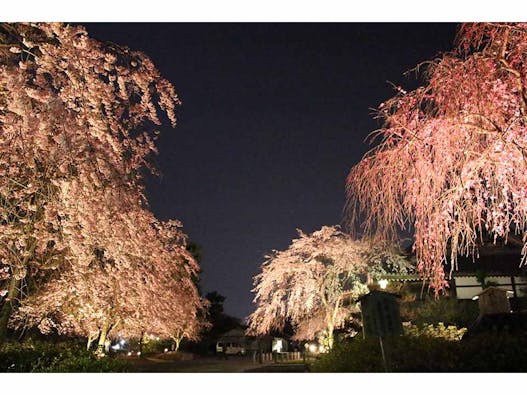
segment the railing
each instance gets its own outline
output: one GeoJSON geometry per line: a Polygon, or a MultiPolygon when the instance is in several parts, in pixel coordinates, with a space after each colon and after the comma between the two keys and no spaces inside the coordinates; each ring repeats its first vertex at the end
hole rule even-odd
{"type": "Polygon", "coordinates": [[[306,362],[306,360],[311,360],[316,359],[316,356],[311,353],[300,352],[299,351],[293,352],[271,353],[272,352],[261,353],[257,352],[253,354],[253,362],[258,363],[268,363],[272,362],[277,363],[300,361],[306,362]]]}

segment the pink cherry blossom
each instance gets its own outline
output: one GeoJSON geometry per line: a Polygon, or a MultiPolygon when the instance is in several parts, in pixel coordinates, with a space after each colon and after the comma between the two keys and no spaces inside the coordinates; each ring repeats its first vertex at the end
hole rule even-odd
{"type": "Polygon", "coordinates": [[[200,326],[197,319],[203,306],[192,279],[199,269],[196,262],[185,250],[186,238],[178,221],[159,222],[149,210],[141,175],[144,169],[154,171],[148,159],[156,150],[154,132],[145,126],[150,122],[159,123],[159,112],[165,112],[175,127],[175,107],[180,103],[172,84],[163,78],[146,55],[114,44],[106,44],[90,38],[83,27],[56,23],[18,23],[0,25],[0,55],[4,61],[0,64],[0,232],[0,290],[10,302],[1,304],[0,332],[14,308],[20,307],[10,320],[11,325],[18,326],[28,323],[46,331],[56,329],[62,332],[90,336],[94,333],[108,334],[114,327],[136,336],[147,329],[168,335],[185,327],[187,337],[196,337],[200,326]]]}
{"type": "Polygon", "coordinates": [[[346,321],[352,320],[351,313],[359,311],[355,302],[359,296],[367,292],[367,280],[373,272],[374,261],[382,261],[380,254],[391,255],[387,248],[376,249],[369,240],[356,240],[336,227],[324,226],[319,230],[307,235],[299,230],[299,238],[292,241],[291,245],[284,251],[275,251],[266,257],[261,273],[254,278],[254,287],[256,309],[249,317],[249,333],[258,335],[266,334],[275,329],[281,330],[288,320],[293,326],[296,340],[314,339],[321,331],[325,331],[330,348],[333,344],[333,330],[342,327],[346,321]]]}
{"type": "Polygon", "coordinates": [[[527,58],[527,23],[472,23],[462,25],[458,34],[457,48],[424,65],[425,85],[410,92],[402,91],[379,107],[379,116],[385,123],[375,134],[381,141],[351,171],[347,180],[348,218],[352,226],[362,224],[364,232],[395,240],[400,229],[414,232],[414,246],[421,274],[438,293],[447,285],[443,266],[449,261],[455,270],[458,255],[477,256],[478,241],[486,233],[506,240],[512,232],[521,236],[525,244],[527,233],[527,156],[527,96],[526,92],[527,58]]]}

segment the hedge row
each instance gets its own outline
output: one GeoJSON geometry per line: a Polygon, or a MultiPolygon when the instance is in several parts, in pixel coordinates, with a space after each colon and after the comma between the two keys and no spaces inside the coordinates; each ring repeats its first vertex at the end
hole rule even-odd
{"type": "MultiPolygon", "coordinates": [[[[383,339],[390,372],[527,372],[527,338],[507,335],[493,335],[487,334],[473,337],[460,341],[450,341],[445,339],[423,336],[403,336],[383,339]]],[[[310,369],[315,372],[385,372],[378,338],[364,339],[357,337],[353,339],[336,345],[331,352],[321,357],[310,369]]]]}
{"type": "Polygon", "coordinates": [[[97,358],[94,353],[86,350],[82,344],[71,342],[57,343],[57,344],[42,342],[28,342],[26,343],[12,343],[4,344],[0,349],[0,372],[60,372],[64,373],[73,372],[124,372],[128,370],[128,365],[125,361],[110,357],[97,358]]]}

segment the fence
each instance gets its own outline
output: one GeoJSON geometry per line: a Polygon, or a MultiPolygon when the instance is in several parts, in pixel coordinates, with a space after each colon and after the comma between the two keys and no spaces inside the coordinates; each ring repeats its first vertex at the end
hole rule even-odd
{"type": "Polygon", "coordinates": [[[265,353],[259,353],[257,352],[253,354],[253,362],[258,363],[267,363],[271,362],[278,363],[298,361],[302,361],[311,360],[316,358],[313,354],[309,353],[301,352],[291,352],[273,353],[269,352],[265,353]]]}

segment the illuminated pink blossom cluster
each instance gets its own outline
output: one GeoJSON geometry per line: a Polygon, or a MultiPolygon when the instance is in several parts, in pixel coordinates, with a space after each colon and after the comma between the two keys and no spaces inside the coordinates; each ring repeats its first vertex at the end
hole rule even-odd
{"type": "Polygon", "coordinates": [[[353,319],[351,314],[358,311],[356,303],[357,298],[368,291],[367,284],[373,273],[381,271],[388,265],[401,266],[400,270],[405,270],[402,256],[384,246],[375,246],[366,240],[356,240],[336,227],[324,226],[310,235],[299,231],[299,238],[293,240],[290,246],[284,251],[274,251],[263,264],[261,273],[254,278],[254,287],[256,309],[249,318],[249,333],[260,335],[269,333],[273,330],[281,330],[287,322],[291,323],[295,331],[295,338],[300,340],[314,339],[324,330],[330,347],[333,343],[333,331],[353,319]]]}
{"type": "Polygon", "coordinates": [[[349,220],[353,224],[363,223],[366,232],[390,239],[396,238],[398,229],[414,231],[418,268],[437,293],[447,285],[444,269],[445,263],[450,262],[455,270],[458,255],[477,256],[478,239],[487,234],[506,240],[510,233],[520,234],[526,242],[527,208],[527,23],[472,23],[462,25],[458,33],[457,48],[426,64],[425,85],[411,92],[402,92],[379,106],[379,117],[384,120],[384,126],[375,133],[381,140],[350,172],[347,182],[349,220]]]}
{"type": "Polygon", "coordinates": [[[9,321],[14,325],[34,324],[47,332],[52,326],[64,332],[86,335],[109,327],[135,334],[148,330],[165,335],[185,327],[190,338],[197,335],[196,317],[202,307],[193,279],[199,269],[193,258],[185,250],[186,238],[177,221],[159,222],[148,209],[141,176],[144,167],[154,171],[149,164],[149,155],[156,152],[154,133],[143,125],[150,123],[160,124],[158,109],[164,112],[175,127],[175,107],[179,102],[172,84],[161,77],[151,61],[142,53],[91,39],[83,27],[55,23],[1,24],[0,71],[0,235],[0,291],[3,297],[0,328],[16,306],[21,306],[9,321]]]}

